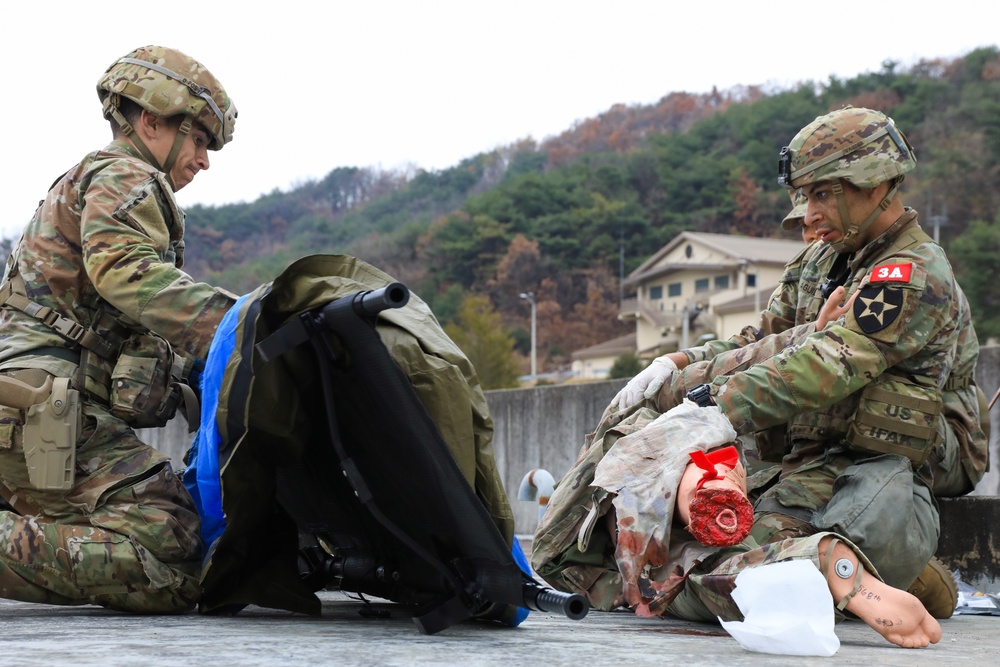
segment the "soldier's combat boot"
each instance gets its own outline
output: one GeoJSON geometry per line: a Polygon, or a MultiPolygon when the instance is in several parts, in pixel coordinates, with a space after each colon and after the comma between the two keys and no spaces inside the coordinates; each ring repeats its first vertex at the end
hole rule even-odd
{"type": "Polygon", "coordinates": [[[936,558],[932,558],[907,591],[918,598],[930,615],[938,619],[950,618],[953,614],[958,602],[958,593],[956,583],[951,573],[943,563],[936,558]]]}

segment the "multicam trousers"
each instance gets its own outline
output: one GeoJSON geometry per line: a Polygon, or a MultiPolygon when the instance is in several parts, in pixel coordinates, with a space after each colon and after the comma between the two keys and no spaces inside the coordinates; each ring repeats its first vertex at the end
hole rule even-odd
{"type": "Polygon", "coordinates": [[[0,422],[0,491],[12,509],[0,512],[0,597],[30,602],[71,605],[91,603],[117,610],[142,613],[175,613],[192,609],[197,601],[201,548],[199,534],[200,521],[189,494],[171,468],[169,459],[137,438],[131,429],[99,406],[83,402],[83,425],[78,445],[75,485],[68,492],[37,490],[30,486],[23,452],[22,423],[9,407],[0,422]]]}
{"type": "MultiPolygon", "coordinates": [[[[667,614],[687,620],[713,622],[720,618],[725,621],[743,620],[743,616],[731,595],[736,586],[736,577],[743,569],[791,560],[811,560],[819,571],[821,567],[819,552],[820,542],[833,533],[822,532],[807,537],[786,539],[746,550],[752,539],[732,548],[723,550],[688,574],[684,588],[667,609],[667,614]]],[[[841,542],[853,549],[867,571],[874,573],[875,569],[855,545],[841,538],[841,542]]]]}

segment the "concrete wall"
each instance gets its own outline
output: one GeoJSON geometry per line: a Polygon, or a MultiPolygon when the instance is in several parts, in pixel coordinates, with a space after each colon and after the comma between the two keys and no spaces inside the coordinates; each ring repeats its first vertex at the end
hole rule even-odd
{"type": "MultiPolygon", "coordinates": [[[[990,468],[975,490],[972,495],[985,496],[1000,496],[1000,400],[990,410],[990,422],[992,426],[990,437],[990,468]]],[[[977,383],[984,393],[988,402],[1000,388],[1000,345],[992,345],[981,348],[975,376],[977,383]]]]}
{"type": "Polygon", "coordinates": [[[621,379],[591,383],[486,392],[494,424],[494,450],[499,470],[515,516],[516,530],[519,534],[532,534],[537,524],[538,504],[517,500],[518,489],[525,474],[536,467],[549,471],[557,481],[576,461],[583,445],[585,436],[595,428],[610,400],[627,381],[621,379]]]}

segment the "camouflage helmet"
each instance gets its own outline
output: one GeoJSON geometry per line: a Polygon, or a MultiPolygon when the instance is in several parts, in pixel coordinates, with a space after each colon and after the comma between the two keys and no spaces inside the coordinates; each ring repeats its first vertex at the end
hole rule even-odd
{"type": "Polygon", "coordinates": [[[799,188],[815,182],[843,179],[859,188],[870,189],[884,182],[897,179],[915,167],[916,161],[912,148],[890,118],[880,112],[863,108],[846,107],[817,118],[798,132],[789,145],[783,148],[779,157],[778,183],[790,188],[799,188]]]}
{"type": "MultiPolygon", "coordinates": [[[[222,85],[202,64],[177,50],[155,46],[145,46],[137,49],[114,62],[101,77],[97,85],[98,95],[102,102],[106,119],[114,118],[121,126],[124,119],[118,111],[120,96],[131,100],[147,111],[163,117],[181,115],[204,126],[211,136],[209,149],[218,150],[232,139],[237,111],[222,85]]],[[[130,134],[129,130],[122,126],[126,134],[130,134]]]]}
{"type": "Polygon", "coordinates": [[[795,190],[790,191],[790,196],[793,206],[792,210],[788,213],[782,221],[782,228],[785,230],[791,230],[801,225],[806,215],[808,204],[807,198],[800,188],[795,190]]]}

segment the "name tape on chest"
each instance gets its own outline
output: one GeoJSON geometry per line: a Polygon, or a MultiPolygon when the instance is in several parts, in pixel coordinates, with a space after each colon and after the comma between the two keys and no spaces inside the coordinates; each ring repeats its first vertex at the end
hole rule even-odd
{"type": "Polygon", "coordinates": [[[871,283],[882,282],[900,282],[907,283],[911,280],[912,264],[907,263],[905,264],[893,264],[875,267],[872,269],[869,282],[871,283]]]}

